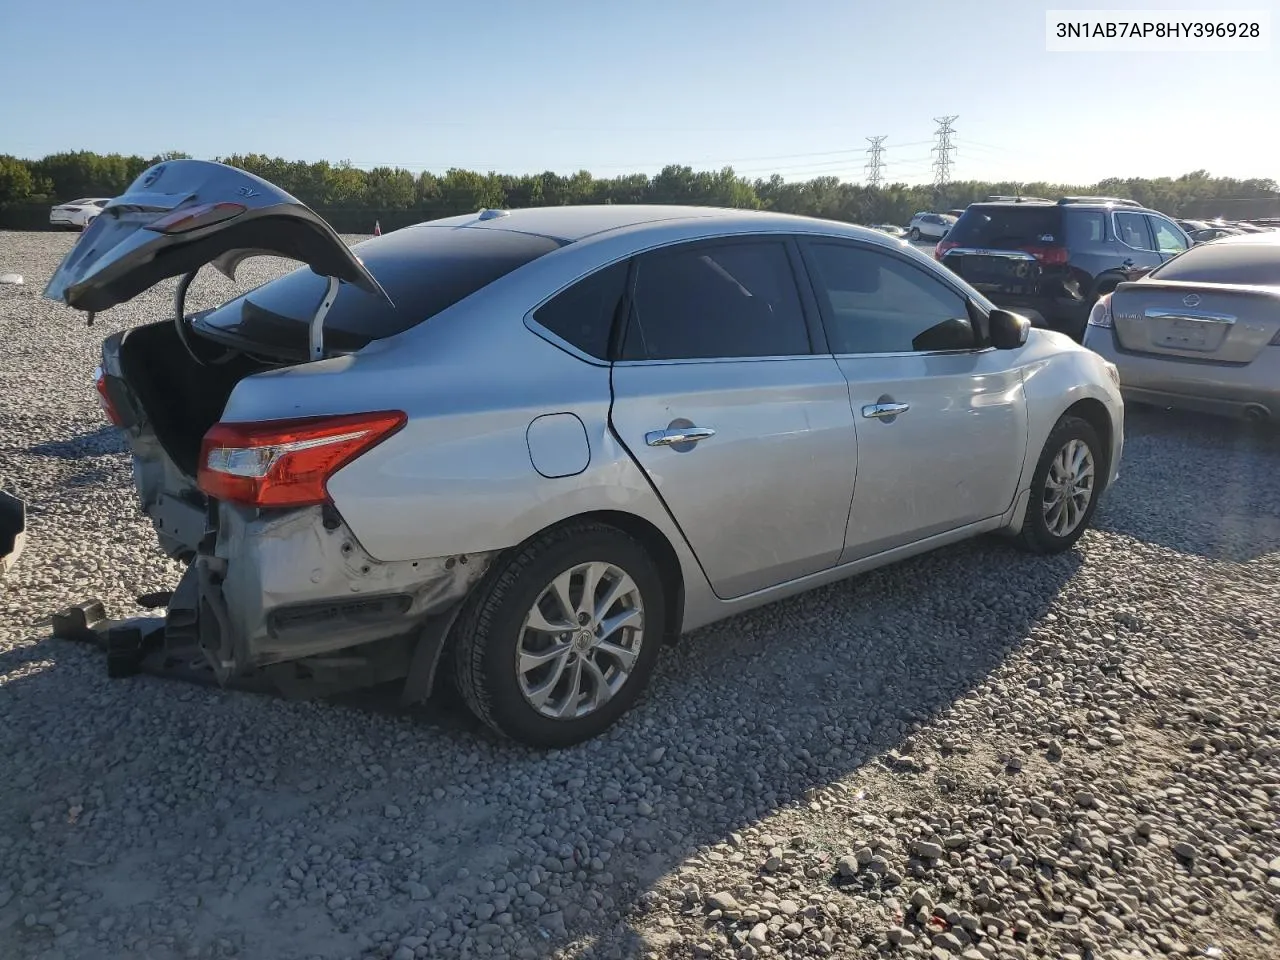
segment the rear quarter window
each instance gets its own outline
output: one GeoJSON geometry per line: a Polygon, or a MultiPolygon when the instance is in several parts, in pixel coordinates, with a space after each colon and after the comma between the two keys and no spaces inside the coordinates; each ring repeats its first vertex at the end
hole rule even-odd
{"type": "Polygon", "coordinates": [[[952,228],[948,238],[950,242],[967,247],[1012,248],[1062,242],[1062,212],[1057,206],[1030,205],[1006,205],[1002,206],[971,206],[952,228]]]}
{"type": "MultiPolygon", "coordinates": [[[[353,249],[390,296],[391,303],[344,284],[324,322],[326,342],[338,349],[358,349],[374,340],[393,336],[431,318],[505,275],[561,246],[557,240],[490,228],[417,226],[406,228],[357,244],[353,249]]],[[[327,287],[327,280],[305,266],[230,301],[200,319],[200,326],[229,333],[240,339],[284,345],[292,337],[305,349],[307,326],[327,287]]]]}

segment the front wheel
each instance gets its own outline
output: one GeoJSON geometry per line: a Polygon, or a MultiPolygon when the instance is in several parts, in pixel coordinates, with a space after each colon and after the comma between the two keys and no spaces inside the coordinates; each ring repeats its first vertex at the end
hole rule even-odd
{"type": "Polygon", "coordinates": [[[475,715],[498,733],[532,746],[551,748],[571,746],[601,734],[634,704],[649,681],[661,644],[665,619],[665,597],[657,567],[640,544],[617,529],[595,523],[569,525],[537,537],[491,569],[460,615],[454,656],[455,678],[462,696],[475,715]]]}
{"type": "Polygon", "coordinates": [[[1097,432],[1091,424],[1078,417],[1064,416],[1055,427],[1045,444],[1032,478],[1031,493],[1018,542],[1026,550],[1041,554],[1062,552],[1071,548],[1089,526],[1105,481],[1105,456],[1097,432]]]}

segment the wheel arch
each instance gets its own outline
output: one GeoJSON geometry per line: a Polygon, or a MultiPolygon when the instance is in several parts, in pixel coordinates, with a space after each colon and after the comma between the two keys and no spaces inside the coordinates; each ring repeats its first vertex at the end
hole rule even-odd
{"type": "MultiPolygon", "coordinates": [[[[490,562],[490,570],[500,569],[504,559],[520,551],[527,544],[555,530],[583,523],[596,523],[612,527],[637,541],[653,560],[661,577],[665,595],[665,621],[663,629],[664,644],[674,644],[682,633],[686,598],[686,588],[683,569],[678,553],[666,535],[652,522],[636,514],[623,511],[601,509],[566,516],[540,528],[518,543],[494,555],[490,562]]],[[[490,578],[487,571],[458,602],[459,607],[478,590],[486,589],[490,578]]],[[[444,645],[446,651],[454,644],[454,627],[451,623],[448,637],[444,645]]]]}
{"type": "Polygon", "coordinates": [[[1086,397],[1076,401],[1065,410],[1059,420],[1066,417],[1077,417],[1090,424],[1097,433],[1102,446],[1101,454],[1104,461],[1104,469],[1100,471],[1104,489],[1110,474],[1114,429],[1110,414],[1106,406],[1098,398],[1086,397]]]}

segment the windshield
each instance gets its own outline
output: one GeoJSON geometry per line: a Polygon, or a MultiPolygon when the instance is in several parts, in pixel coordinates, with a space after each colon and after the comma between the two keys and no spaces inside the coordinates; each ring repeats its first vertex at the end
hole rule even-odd
{"type": "Polygon", "coordinates": [[[947,239],[954,244],[966,247],[1009,247],[1016,248],[1056,243],[1060,243],[1061,210],[1056,206],[1034,205],[992,205],[970,207],[954,226],[947,239]]]}
{"type": "MultiPolygon", "coordinates": [[[[351,248],[382,285],[394,305],[344,284],[324,321],[326,345],[340,352],[359,349],[372,341],[396,335],[439,313],[515,269],[559,247],[558,240],[488,228],[413,226],[362,242],[351,248]]],[[[207,333],[304,355],[307,326],[327,288],[327,280],[307,267],[301,268],[244,294],[193,320],[197,328],[207,333]]]]}

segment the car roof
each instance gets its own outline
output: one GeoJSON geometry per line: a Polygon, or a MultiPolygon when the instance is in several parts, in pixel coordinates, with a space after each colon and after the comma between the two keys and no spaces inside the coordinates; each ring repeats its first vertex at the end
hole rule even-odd
{"type": "Polygon", "coordinates": [[[406,229],[430,227],[462,227],[500,230],[538,235],[569,243],[614,230],[684,221],[704,220],[738,230],[757,226],[768,232],[785,231],[790,226],[802,231],[811,231],[816,222],[834,228],[837,232],[881,242],[885,239],[884,233],[865,227],[839,222],[767,211],[676,205],[605,204],[601,205],[551,206],[480,212],[433,220],[406,229]]]}

